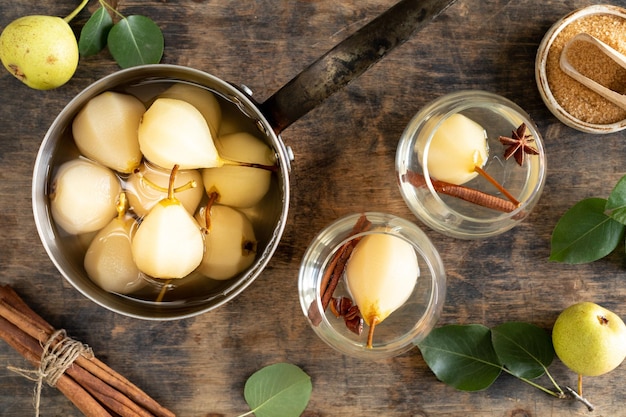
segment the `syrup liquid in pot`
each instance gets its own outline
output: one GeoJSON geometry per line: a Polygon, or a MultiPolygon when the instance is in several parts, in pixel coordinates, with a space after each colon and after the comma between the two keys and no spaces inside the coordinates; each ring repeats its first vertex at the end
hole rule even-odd
{"type": "MultiPolygon", "coordinates": [[[[269,247],[275,239],[275,231],[280,220],[284,198],[284,185],[279,173],[272,172],[270,189],[263,199],[255,206],[241,210],[250,220],[253,226],[257,243],[256,258],[251,267],[234,277],[227,280],[214,280],[195,271],[182,279],[162,280],[144,276],[147,285],[133,293],[119,296],[129,298],[136,302],[152,304],[161,296],[160,305],[173,305],[203,303],[222,297],[250,278],[250,270],[263,260],[269,247]]],[[[277,159],[281,156],[264,132],[258,126],[260,122],[250,117],[235,102],[216,91],[210,90],[218,100],[222,113],[222,120],[220,133],[224,133],[223,129],[227,129],[228,133],[247,132],[264,141],[275,153],[277,159]]],[[[84,235],[71,235],[55,226],[56,238],[60,247],[72,265],[76,273],[87,278],[83,265],[85,253],[90,242],[97,232],[84,235]]],[[[115,91],[136,96],[148,107],[155,97],[175,83],[182,81],[161,79],[114,88],[115,91]]],[[[71,122],[63,132],[51,163],[50,171],[46,194],[50,194],[51,182],[59,166],[67,161],[80,157],[80,153],[75,145],[71,131],[71,122]]],[[[122,185],[126,184],[127,174],[116,173],[122,185]]],[[[206,204],[208,198],[205,194],[198,208],[206,204]]],[[[55,222],[50,215],[50,223],[55,222]]]]}

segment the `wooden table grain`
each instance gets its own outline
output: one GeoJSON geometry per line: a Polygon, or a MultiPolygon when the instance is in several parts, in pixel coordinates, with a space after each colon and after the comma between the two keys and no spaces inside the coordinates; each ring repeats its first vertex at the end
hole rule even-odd
{"type": "MultiPolygon", "coordinates": [[[[367,210],[389,212],[419,223],[404,205],[393,174],[396,144],[409,119],[426,103],[446,93],[467,89],[488,90],[514,100],[534,118],[545,138],[549,167],[544,194],[530,217],[518,227],[497,237],[472,242],[448,238],[423,227],[440,251],[448,276],[448,295],[440,323],[482,323],[490,327],[507,321],[528,321],[549,330],[560,310],[582,299],[597,302],[626,317],[626,256],[622,247],[609,257],[591,264],[571,266],[548,261],[551,232],[562,213],[580,199],[591,196],[606,197],[618,179],[626,173],[626,133],[598,136],[581,133],[563,125],[545,108],[534,81],[535,52],[544,34],[557,19],[592,2],[580,0],[459,0],[441,16],[358,78],[283,132],[282,138],[294,151],[290,210],[285,234],[267,270],[235,300],[217,310],[191,319],[166,322],[143,321],[118,315],[92,303],[63,280],[47,256],[36,233],[31,207],[31,172],[39,144],[57,114],[71,98],[94,81],[119,69],[106,51],[81,61],[73,79],[61,88],[45,92],[28,89],[3,70],[0,74],[0,275],[0,283],[11,284],[35,310],[55,326],[93,347],[96,355],[182,417],[237,416],[249,410],[243,396],[243,384],[252,373],[264,366],[285,360],[299,366],[312,377],[313,393],[304,416],[477,417],[624,416],[626,365],[602,377],[587,378],[584,391],[598,409],[590,415],[581,404],[553,398],[511,377],[503,376],[488,390],[473,393],[459,392],[437,381],[416,350],[389,360],[370,362],[345,357],[325,345],[310,329],[301,311],[297,295],[297,271],[306,246],[319,230],[342,215],[367,210]]],[[[289,1],[249,0],[118,0],[118,7],[126,16],[135,13],[150,16],[162,27],[165,38],[164,62],[201,69],[236,84],[246,84],[262,102],[314,60],[358,28],[394,4],[394,0],[301,0],[289,1]]],[[[26,365],[20,356],[0,341],[0,416],[32,416],[33,383],[5,368],[26,365]]],[[[21,15],[37,14],[66,15],[79,3],[75,0],[0,1],[0,28],[21,15]]],[[[43,389],[42,416],[79,417],[80,413],[54,388],[43,389]]],[[[575,375],[556,360],[550,370],[562,385],[575,384],[575,375]]],[[[89,16],[84,10],[71,24],[77,32],[89,16]]],[[[98,3],[92,0],[88,6],[92,12],[98,3]]],[[[626,8],[624,0],[610,2],[626,8]]]]}

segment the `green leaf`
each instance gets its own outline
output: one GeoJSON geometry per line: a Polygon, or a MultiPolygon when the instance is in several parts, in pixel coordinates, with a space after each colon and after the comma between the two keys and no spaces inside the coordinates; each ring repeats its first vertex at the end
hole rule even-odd
{"type": "Polygon", "coordinates": [[[595,198],[589,198],[578,202],[565,213],[558,222],[552,234],[550,260],[573,264],[577,264],[595,261],[607,255],[613,251],[621,240],[624,232],[625,225],[604,214],[607,199],[595,198]]]}
{"type": "Polygon", "coordinates": [[[141,15],[132,15],[121,20],[113,26],[108,35],[108,47],[113,57],[120,67],[125,68],[139,65],[159,63],[162,57],[164,46],[163,34],[157,24],[149,18],[141,15]]]}
{"type": "Polygon", "coordinates": [[[312,384],[309,376],[297,366],[287,363],[280,363],[264,367],[249,377],[244,388],[244,396],[253,413],[258,417],[299,417],[307,406],[312,390],[312,384]]]}
{"type": "Polygon", "coordinates": [[[608,200],[606,204],[605,210],[609,211],[611,218],[623,224],[626,224],[626,176],[623,176],[618,182],[610,194],[608,200]]]}
{"type": "Polygon", "coordinates": [[[80,35],[78,44],[80,55],[84,57],[94,55],[101,51],[106,45],[109,32],[113,25],[112,19],[109,13],[102,7],[101,7],[93,13],[82,29],[80,35]]]}
{"type": "Polygon", "coordinates": [[[468,325],[448,325],[433,330],[418,346],[426,363],[439,380],[457,389],[467,391],[476,391],[488,388],[497,378],[501,374],[502,366],[491,342],[491,332],[487,327],[476,324],[468,325]]]}
{"type": "Polygon", "coordinates": [[[509,322],[492,328],[492,342],[495,350],[502,364],[516,377],[530,379],[538,378],[546,373],[548,366],[552,363],[555,354],[551,338],[546,331],[539,327],[528,323],[516,322],[509,322]]]}

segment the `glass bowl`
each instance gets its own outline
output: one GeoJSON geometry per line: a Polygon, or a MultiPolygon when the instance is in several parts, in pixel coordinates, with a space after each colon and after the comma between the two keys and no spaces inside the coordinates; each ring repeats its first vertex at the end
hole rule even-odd
{"type": "MultiPolygon", "coordinates": [[[[412,222],[389,214],[374,212],[368,212],[360,214],[352,214],[339,219],[326,227],[314,238],[304,255],[300,268],[298,284],[300,301],[303,312],[316,334],[331,347],[346,355],[363,359],[384,359],[405,353],[426,337],[438,320],[445,301],[446,277],[443,265],[438,252],[424,232],[412,222]],[[367,347],[368,327],[365,323],[363,332],[359,335],[350,330],[342,317],[337,317],[330,307],[323,309],[321,291],[325,275],[333,259],[345,244],[371,234],[387,234],[395,236],[410,244],[415,251],[420,272],[413,290],[402,306],[390,314],[386,319],[376,326],[371,347],[367,347]],[[368,230],[355,234],[352,229],[363,215],[372,224],[368,230]]],[[[347,288],[344,273],[340,278],[332,296],[337,298],[344,297],[351,297],[347,288]]]]}
{"type": "Polygon", "coordinates": [[[426,106],[413,117],[400,138],[396,155],[396,168],[400,191],[406,203],[415,216],[432,229],[451,237],[466,239],[486,238],[506,232],[525,219],[540,198],[546,179],[546,158],[542,138],[536,126],[527,113],[513,102],[501,96],[489,92],[472,90],[453,93],[440,97],[426,106]],[[467,127],[473,128],[473,141],[476,142],[476,132],[480,132],[484,152],[477,156],[476,165],[481,166],[486,176],[474,172],[467,176],[461,184],[443,178],[449,169],[456,170],[456,166],[448,167],[456,148],[463,150],[470,137],[467,127]],[[512,138],[523,123],[526,127],[525,135],[537,155],[524,153],[521,166],[514,156],[505,159],[505,151],[510,147],[500,142],[500,136],[512,138]],[[445,123],[450,123],[453,117],[467,121],[461,129],[462,133],[457,132],[449,138],[450,148],[438,154],[431,145],[438,129],[445,123]]]}

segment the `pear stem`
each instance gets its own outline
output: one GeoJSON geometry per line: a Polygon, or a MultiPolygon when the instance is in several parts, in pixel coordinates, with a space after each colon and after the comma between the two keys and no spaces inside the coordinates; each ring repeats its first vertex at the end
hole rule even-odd
{"type": "Polygon", "coordinates": [[[157,303],[161,303],[163,300],[168,289],[168,287],[172,280],[170,279],[169,279],[165,281],[155,301],[157,303]]]}
{"type": "Polygon", "coordinates": [[[99,0],[99,2],[103,9],[104,8],[109,9],[110,11],[116,15],[121,19],[125,19],[125,16],[118,12],[116,8],[115,8],[105,1],[103,0],[99,0]]]}
{"type": "Polygon", "coordinates": [[[367,342],[366,348],[371,349],[373,346],[373,336],[376,325],[379,323],[379,318],[376,316],[372,318],[368,333],[367,342]]]}
{"type": "MultiPolygon", "coordinates": [[[[138,174],[141,182],[152,188],[157,191],[167,193],[169,190],[164,187],[162,187],[140,174],[138,174]]],[[[190,189],[196,188],[198,185],[195,180],[190,180],[190,181],[179,187],[174,188],[174,193],[178,193],[190,189]]]]}
{"type": "Polygon", "coordinates": [[[127,197],[125,192],[121,192],[118,198],[118,202],[116,206],[117,215],[118,219],[123,219],[126,213],[127,207],[127,197]]]}
{"type": "Polygon", "coordinates": [[[209,200],[206,205],[205,210],[205,228],[208,234],[210,232],[211,228],[211,210],[212,206],[216,203],[220,195],[216,192],[211,192],[209,195],[209,200]]]}
{"type": "Polygon", "coordinates": [[[490,175],[484,170],[480,167],[476,165],[474,170],[486,179],[511,201],[514,205],[518,207],[520,203],[515,197],[490,175]]]}
{"type": "Polygon", "coordinates": [[[578,379],[577,383],[578,395],[582,397],[583,395],[583,393],[582,374],[578,374],[578,379]]]}
{"type": "Polygon", "coordinates": [[[175,179],[178,172],[179,166],[178,164],[177,164],[173,166],[173,167],[170,175],[168,189],[167,191],[168,195],[168,200],[173,200],[175,197],[175,188],[174,190],[175,179]]]}
{"type": "Polygon", "coordinates": [[[243,162],[230,160],[221,158],[224,165],[231,166],[238,166],[254,168],[261,169],[273,172],[276,172],[278,169],[277,165],[268,165],[249,162],[243,162]]]}
{"type": "Polygon", "coordinates": [[[81,4],[75,9],[67,16],[63,19],[68,25],[70,21],[86,6],[89,0],[82,0],[81,4]]]}
{"type": "MultiPolygon", "coordinates": [[[[568,386],[566,386],[567,391],[578,401],[582,402],[587,408],[590,412],[594,410],[595,407],[585,398],[580,394],[578,393],[573,389],[568,386]]],[[[581,375],[578,376],[581,377],[581,375]]]]}

